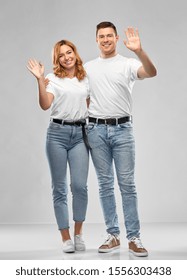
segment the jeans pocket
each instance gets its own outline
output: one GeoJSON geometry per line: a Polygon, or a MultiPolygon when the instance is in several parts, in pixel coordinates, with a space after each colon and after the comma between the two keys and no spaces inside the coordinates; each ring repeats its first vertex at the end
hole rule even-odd
{"type": "Polygon", "coordinates": [[[91,149],[96,148],[102,145],[102,140],[99,133],[98,128],[98,126],[96,124],[92,123],[91,122],[88,126],[87,132],[88,140],[89,144],[91,149]]]}
{"type": "Polygon", "coordinates": [[[95,128],[95,124],[93,123],[88,123],[85,127],[87,131],[90,131],[94,129],[95,128]]]}
{"type": "Polygon", "coordinates": [[[124,128],[132,128],[132,123],[130,121],[125,123],[119,124],[119,127],[123,129],[124,128]]]}
{"type": "Polygon", "coordinates": [[[62,124],[56,123],[55,123],[51,121],[49,124],[49,127],[47,128],[52,129],[57,129],[57,130],[61,128],[62,126],[62,124]]]}

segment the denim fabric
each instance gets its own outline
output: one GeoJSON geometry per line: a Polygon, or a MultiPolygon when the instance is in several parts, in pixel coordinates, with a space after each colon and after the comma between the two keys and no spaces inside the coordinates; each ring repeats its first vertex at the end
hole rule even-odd
{"type": "Polygon", "coordinates": [[[59,230],[69,228],[69,217],[67,199],[68,190],[67,181],[67,163],[69,164],[70,176],[71,183],[70,186],[72,194],[72,198],[73,218],[74,221],[81,222],[85,220],[86,211],[87,207],[87,182],[89,159],[89,153],[87,149],[83,140],[82,131],[82,127],[74,125],[63,125],[52,122],[48,126],[46,145],[46,151],[50,169],[51,173],[52,183],[52,187],[54,210],[59,230]]]}
{"type": "Polygon", "coordinates": [[[114,176],[113,161],[115,168],[119,187],[122,199],[124,218],[128,240],[129,239],[134,236],[139,237],[140,226],[139,222],[137,206],[137,194],[134,179],[135,157],[135,147],[132,123],[127,121],[126,123],[117,125],[106,125],[89,123],[87,127],[88,140],[91,148],[91,154],[93,162],[98,178],[100,199],[104,215],[105,223],[107,228],[107,232],[111,234],[119,234],[120,232],[118,222],[118,218],[116,210],[116,204],[114,190],[114,176]]]}

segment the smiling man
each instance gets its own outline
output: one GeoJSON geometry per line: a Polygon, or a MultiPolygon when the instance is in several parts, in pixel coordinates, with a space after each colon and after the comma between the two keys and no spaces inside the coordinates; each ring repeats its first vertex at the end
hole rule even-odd
{"type": "Polygon", "coordinates": [[[117,34],[116,28],[114,26],[114,29],[110,27],[103,28],[99,29],[98,30],[96,36],[96,40],[98,44],[101,51],[101,57],[106,58],[108,58],[116,55],[117,54],[116,49],[116,44],[119,38],[119,37],[117,34]]]}
{"type": "Polygon", "coordinates": [[[135,154],[135,150],[132,121],[132,89],[136,80],[156,76],[156,69],[147,55],[142,48],[138,31],[133,28],[128,28],[125,33],[127,38],[124,42],[125,46],[136,54],[139,59],[128,58],[118,54],[116,49],[119,38],[116,28],[112,22],[101,22],[96,29],[96,40],[101,53],[99,57],[85,64],[85,68],[87,73],[90,85],[90,94],[89,123],[87,127],[88,138],[91,149],[91,155],[98,178],[100,199],[101,203],[108,235],[105,241],[99,248],[99,253],[108,253],[120,247],[120,240],[119,236],[120,232],[118,221],[114,191],[114,177],[113,162],[115,167],[119,187],[121,193],[124,218],[129,246],[129,251],[136,256],[147,256],[148,252],[144,247],[140,239],[140,224],[138,215],[136,186],[134,180],[135,154]]]}

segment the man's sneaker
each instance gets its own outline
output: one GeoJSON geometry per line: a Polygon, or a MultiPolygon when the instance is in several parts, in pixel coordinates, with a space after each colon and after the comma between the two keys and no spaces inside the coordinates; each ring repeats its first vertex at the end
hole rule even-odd
{"type": "Polygon", "coordinates": [[[71,239],[69,239],[63,242],[63,252],[67,253],[71,253],[75,252],[75,248],[73,243],[71,239]]]}
{"type": "Polygon", "coordinates": [[[148,256],[148,252],[147,251],[143,246],[141,242],[140,238],[134,237],[130,239],[129,244],[129,252],[133,253],[135,256],[140,257],[144,257],[148,256]]]}
{"type": "Polygon", "coordinates": [[[80,235],[76,235],[74,236],[75,250],[78,251],[85,251],[86,249],[85,243],[83,239],[81,233],[80,235]]]}
{"type": "Polygon", "coordinates": [[[102,245],[99,247],[98,252],[103,253],[105,253],[110,252],[119,248],[120,246],[120,241],[119,236],[111,235],[113,234],[108,234],[108,236],[102,245]]]}

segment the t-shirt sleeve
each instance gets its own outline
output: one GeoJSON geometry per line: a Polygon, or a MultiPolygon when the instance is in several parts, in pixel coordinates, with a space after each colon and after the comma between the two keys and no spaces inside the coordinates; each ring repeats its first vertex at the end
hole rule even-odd
{"type": "Polygon", "coordinates": [[[55,97],[55,92],[52,81],[52,74],[48,74],[45,78],[49,80],[49,82],[46,88],[46,91],[52,93],[55,97]]]}
{"type": "Polygon", "coordinates": [[[142,64],[139,60],[132,58],[131,60],[130,58],[131,73],[131,79],[134,80],[138,80],[139,78],[137,75],[138,70],[142,65],[142,64]]]}

